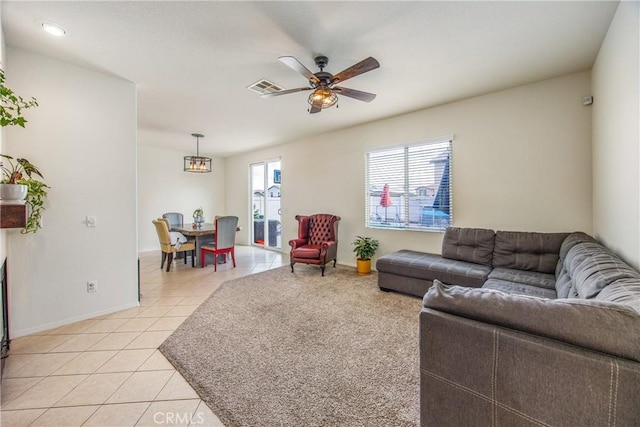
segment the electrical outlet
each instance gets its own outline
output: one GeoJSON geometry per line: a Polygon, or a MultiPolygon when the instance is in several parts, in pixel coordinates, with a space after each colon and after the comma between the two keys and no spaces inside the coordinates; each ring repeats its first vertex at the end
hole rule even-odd
{"type": "Polygon", "coordinates": [[[88,281],[87,284],[87,292],[89,293],[96,292],[97,290],[98,285],[97,281],[88,281]]]}

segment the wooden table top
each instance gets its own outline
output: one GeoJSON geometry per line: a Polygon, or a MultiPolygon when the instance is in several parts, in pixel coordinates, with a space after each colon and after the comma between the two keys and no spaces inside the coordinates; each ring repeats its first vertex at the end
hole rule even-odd
{"type": "Polygon", "coordinates": [[[211,223],[204,223],[198,228],[193,228],[191,224],[186,224],[182,226],[173,226],[170,231],[176,231],[181,233],[187,236],[195,236],[208,235],[215,234],[215,224],[211,223]]]}

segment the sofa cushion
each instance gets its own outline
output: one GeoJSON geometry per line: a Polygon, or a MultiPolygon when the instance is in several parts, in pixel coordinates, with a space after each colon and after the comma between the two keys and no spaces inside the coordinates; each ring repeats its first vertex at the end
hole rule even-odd
{"type": "Polygon", "coordinates": [[[496,231],[495,244],[493,256],[493,266],[509,268],[520,270],[535,271],[551,274],[555,273],[556,268],[558,261],[560,248],[568,233],[544,233],[528,232],[496,231]]]}
{"type": "Polygon", "coordinates": [[[519,270],[499,267],[493,269],[489,275],[489,279],[497,279],[505,281],[540,287],[553,290],[555,291],[555,285],[556,279],[554,275],[532,271],[519,270]]]}
{"type": "Polygon", "coordinates": [[[446,286],[435,280],[433,285],[425,295],[423,301],[424,307],[471,319],[549,338],[640,362],[640,315],[626,305],[602,301],[575,299],[561,299],[549,300],[535,297],[509,294],[485,288],[469,288],[457,286],[446,286]]]}
{"type": "Polygon", "coordinates": [[[557,295],[555,290],[528,284],[513,282],[497,279],[488,279],[482,287],[486,289],[492,289],[510,294],[531,296],[550,299],[556,299],[557,295]]]}
{"type": "Polygon", "coordinates": [[[376,261],[376,270],[389,273],[426,280],[432,280],[437,279],[445,283],[476,287],[482,286],[492,268],[487,266],[461,261],[446,259],[438,255],[408,250],[401,250],[396,252],[382,256],[376,261]]]}
{"type": "Polygon", "coordinates": [[[562,243],[559,253],[559,259],[556,267],[555,274],[558,278],[561,274],[561,270],[563,266],[565,257],[570,249],[574,246],[579,243],[586,242],[597,242],[594,238],[587,234],[582,232],[574,232],[569,234],[562,243]]]}
{"type": "Polygon", "coordinates": [[[603,301],[615,302],[627,305],[640,314],[640,280],[626,278],[624,279],[618,279],[601,290],[594,300],[603,301]]]}
{"type": "Polygon", "coordinates": [[[626,279],[640,281],[640,274],[603,246],[594,242],[582,242],[570,249],[565,259],[565,269],[571,279],[571,287],[568,294],[568,298],[592,298],[598,295],[600,291],[617,280],[626,279]]]}
{"type": "Polygon", "coordinates": [[[448,227],[445,232],[442,247],[442,257],[444,258],[491,266],[494,247],[494,239],[495,233],[493,230],[477,228],[470,228],[448,227]]]}

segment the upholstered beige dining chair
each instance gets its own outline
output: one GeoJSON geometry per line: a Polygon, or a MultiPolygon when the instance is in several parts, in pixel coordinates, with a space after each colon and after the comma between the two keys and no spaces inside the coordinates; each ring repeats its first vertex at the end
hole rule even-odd
{"type": "Polygon", "coordinates": [[[221,216],[215,218],[215,239],[213,244],[206,244],[201,246],[201,267],[204,267],[206,262],[206,253],[213,253],[214,271],[217,271],[217,267],[218,255],[224,254],[224,259],[226,263],[226,253],[231,255],[234,269],[236,267],[235,256],[235,240],[238,221],[238,216],[221,216]]]}
{"type": "Polygon", "coordinates": [[[161,270],[164,266],[165,261],[167,261],[167,266],[166,271],[169,272],[173,259],[174,253],[184,253],[184,263],[186,264],[187,253],[190,252],[192,260],[192,267],[195,267],[195,243],[191,241],[182,244],[172,243],[169,232],[170,226],[169,220],[165,218],[161,218],[152,221],[156,229],[162,253],[161,270]]]}

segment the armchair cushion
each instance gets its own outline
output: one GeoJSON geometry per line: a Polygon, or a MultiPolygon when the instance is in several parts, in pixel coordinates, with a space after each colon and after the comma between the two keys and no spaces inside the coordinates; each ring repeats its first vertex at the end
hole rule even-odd
{"type": "Polygon", "coordinates": [[[318,259],[320,256],[321,249],[320,245],[304,245],[293,250],[292,252],[295,258],[314,259],[318,259]]]}

